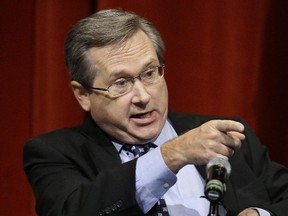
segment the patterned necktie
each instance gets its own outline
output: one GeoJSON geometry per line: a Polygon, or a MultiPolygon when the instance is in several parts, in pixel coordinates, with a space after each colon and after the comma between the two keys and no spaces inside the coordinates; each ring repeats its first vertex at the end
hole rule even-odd
{"type": "Polygon", "coordinates": [[[150,148],[155,148],[158,146],[152,143],[148,143],[144,145],[134,145],[126,144],[122,146],[122,150],[125,150],[129,152],[133,153],[135,159],[136,158],[137,158],[145,154],[149,151],[150,148]]]}
{"type": "MultiPolygon", "coordinates": [[[[134,145],[124,144],[121,149],[121,150],[125,150],[134,154],[134,158],[138,158],[148,152],[150,148],[155,148],[158,146],[152,143],[148,143],[144,145],[134,145]]],[[[166,203],[164,199],[159,199],[159,200],[155,206],[147,213],[147,215],[156,216],[169,216],[167,207],[166,203]]]]}

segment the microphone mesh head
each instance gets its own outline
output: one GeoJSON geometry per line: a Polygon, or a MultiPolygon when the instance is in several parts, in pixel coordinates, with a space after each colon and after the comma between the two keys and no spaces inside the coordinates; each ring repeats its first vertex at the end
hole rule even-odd
{"type": "Polygon", "coordinates": [[[206,167],[206,170],[207,172],[210,167],[218,165],[219,166],[225,168],[227,173],[227,178],[230,175],[231,171],[231,166],[227,159],[223,157],[218,156],[213,158],[208,162],[208,163],[206,167]]]}

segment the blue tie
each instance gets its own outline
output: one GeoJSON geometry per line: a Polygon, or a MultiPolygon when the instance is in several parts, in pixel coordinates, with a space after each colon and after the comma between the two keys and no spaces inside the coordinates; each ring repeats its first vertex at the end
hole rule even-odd
{"type": "MultiPolygon", "coordinates": [[[[144,145],[136,145],[124,144],[121,149],[121,150],[125,150],[134,154],[134,158],[138,158],[148,152],[150,148],[155,148],[158,146],[152,143],[148,143],[144,145]]],[[[147,215],[156,216],[169,216],[167,207],[166,203],[164,199],[159,199],[159,200],[155,206],[151,209],[147,215]]]]}
{"type": "Polygon", "coordinates": [[[155,148],[158,146],[152,143],[148,143],[144,145],[136,145],[124,144],[121,149],[121,150],[125,150],[129,152],[133,153],[135,159],[136,158],[137,158],[145,154],[149,151],[150,148],[155,148]]]}

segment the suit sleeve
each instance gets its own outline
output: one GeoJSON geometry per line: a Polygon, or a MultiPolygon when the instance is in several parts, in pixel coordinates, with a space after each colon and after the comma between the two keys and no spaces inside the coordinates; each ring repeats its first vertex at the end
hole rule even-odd
{"type": "MultiPolygon", "coordinates": [[[[58,138],[54,139],[54,143],[51,145],[46,143],[48,139],[34,138],[25,145],[23,154],[24,168],[34,192],[36,200],[36,212],[42,216],[77,216],[81,215],[85,216],[106,215],[127,215],[127,212],[135,211],[135,215],[143,215],[135,201],[135,170],[136,162],[132,161],[124,164],[116,164],[112,166],[103,167],[100,171],[96,169],[91,161],[87,159],[86,152],[80,147],[74,148],[72,144],[65,149],[65,144],[61,143],[58,138]]],[[[108,161],[112,159],[108,157],[104,159],[108,161]]]]}
{"type": "Polygon", "coordinates": [[[272,215],[281,216],[287,215],[288,209],[288,169],[270,159],[267,148],[262,145],[249,126],[244,121],[245,127],[246,139],[243,143],[241,149],[242,149],[236,157],[240,157],[242,160],[235,160],[235,165],[234,175],[232,169],[233,178],[237,195],[239,201],[239,205],[242,209],[253,206],[262,208],[269,211],[272,215]]]}

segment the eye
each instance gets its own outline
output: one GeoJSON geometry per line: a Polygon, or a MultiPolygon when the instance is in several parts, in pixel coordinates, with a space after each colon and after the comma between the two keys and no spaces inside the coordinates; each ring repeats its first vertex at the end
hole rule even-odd
{"type": "Polygon", "coordinates": [[[148,79],[153,79],[155,76],[157,71],[157,67],[153,67],[155,68],[150,68],[143,72],[142,71],[141,78],[141,79],[150,80],[148,79]]]}
{"type": "Polygon", "coordinates": [[[128,86],[129,82],[128,80],[124,78],[119,78],[121,79],[116,80],[113,84],[114,87],[119,88],[124,88],[128,86]]]}

